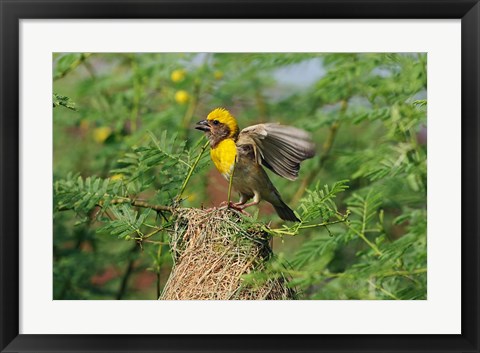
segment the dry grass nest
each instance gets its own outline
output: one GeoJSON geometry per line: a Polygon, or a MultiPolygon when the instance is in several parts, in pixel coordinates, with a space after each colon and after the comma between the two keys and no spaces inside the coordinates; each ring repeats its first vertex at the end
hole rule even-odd
{"type": "Polygon", "coordinates": [[[272,251],[269,244],[270,236],[231,209],[182,209],[176,211],[174,225],[171,236],[171,244],[175,264],[160,298],[164,300],[204,300],[208,299],[221,300],[245,300],[268,299],[273,300],[294,299],[295,295],[294,291],[288,287],[286,278],[282,275],[269,278],[262,276],[251,276],[246,280],[245,275],[254,273],[261,273],[266,267],[268,261],[272,256],[272,251]]]}

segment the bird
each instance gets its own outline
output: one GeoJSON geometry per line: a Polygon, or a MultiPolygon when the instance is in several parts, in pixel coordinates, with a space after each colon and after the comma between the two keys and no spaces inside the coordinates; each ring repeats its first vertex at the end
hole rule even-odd
{"type": "Polygon", "coordinates": [[[232,186],[240,195],[240,201],[235,203],[231,202],[228,206],[242,212],[246,208],[257,204],[262,200],[269,202],[274,208],[279,217],[286,221],[301,222],[294,212],[282,199],[281,195],[272,183],[263,167],[267,168],[283,178],[294,180],[298,177],[301,162],[315,155],[315,146],[308,132],[294,127],[277,123],[263,123],[246,127],[240,131],[236,118],[226,108],[216,108],[209,113],[206,118],[196,123],[195,128],[204,132],[209,140],[211,158],[219,172],[229,181],[232,175],[232,186]],[[252,198],[252,202],[246,203],[252,198]]]}

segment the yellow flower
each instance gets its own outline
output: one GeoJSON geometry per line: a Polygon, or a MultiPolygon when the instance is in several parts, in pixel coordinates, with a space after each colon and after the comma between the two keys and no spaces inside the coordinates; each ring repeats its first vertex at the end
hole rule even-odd
{"type": "Polygon", "coordinates": [[[111,135],[112,131],[113,130],[109,127],[99,127],[93,130],[93,139],[98,143],[102,143],[111,135]]]}
{"type": "Polygon", "coordinates": [[[213,75],[215,76],[213,77],[217,80],[219,80],[224,77],[222,76],[224,75],[222,71],[216,70],[218,71],[215,71],[213,75]]]}
{"type": "Polygon", "coordinates": [[[111,180],[113,181],[118,180],[122,180],[124,176],[124,175],[120,173],[121,174],[116,174],[110,177],[111,180]]]}
{"type": "Polygon", "coordinates": [[[186,75],[186,74],[185,70],[181,69],[176,69],[178,70],[174,70],[171,74],[171,80],[174,82],[179,82],[184,80],[186,75]]]}
{"type": "Polygon", "coordinates": [[[184,104],[188,102],[189,98],[190,98],[188,92],[187,92],[184,90],[180,90],[175,93],[175,97],[174,97],[176,102],[180,104],[184,104]]]}

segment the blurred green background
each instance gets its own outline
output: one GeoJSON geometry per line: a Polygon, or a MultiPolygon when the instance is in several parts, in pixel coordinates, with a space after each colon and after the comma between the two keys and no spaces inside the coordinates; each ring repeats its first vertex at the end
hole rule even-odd
{"type": "MultiPolygon", "coordinates": [[[[92,177],[118,184],[125,188],[124,194],[148,200],[155,204],[170,204],[185,175],[171,175],[159,164],[134,181],[123,169],[134,150],[155,143],[178,144],[197,153],[203,137],[193,126],[216,107],[225,107],[238,119],[240,128],[262,122],[280,122],[310,131],[317,145],[317,156],[302,163],[299,179],[294,182],[269,174],[286,202],[302,215],[302,203],[310,192],[346,179],[347,189],[329,196],[341,213],[351,210],[350,223],[303,230],[296,236],[274,237],[273,249],[278,258],[289,264],[289,274],[302,299],[427,299],[426,240],[426,121],[427,63],[426,54],[414,53],[263,54],[179,53],[54,53],[53,58],[53,90],[54,182],[64,189],[76,184],[72,181],[92,177]]],[[[85,209],[64,210],[59,206],[58,185],[54,197],[54,299],[156,299],[167,279],[172,265],[167,233],[160,232],[140,246],[130,237],[116,237],[101,228],[109,220],[85,209]]],[[[205,207],[217,206],[227,198],[227,183],[206,158],[205,165],[187,186],[182,206],[205,207]]],[[[271,227],[280,227],[282,222],[269,205],[261,204],[258,216],[261,222],[270,222],[271,227]]],[[[150,224],[160,224],[162,215],[147,214],[150,224]]],[[[326,221],[334,215],[319,214],[312,222],[326,221]]]]}

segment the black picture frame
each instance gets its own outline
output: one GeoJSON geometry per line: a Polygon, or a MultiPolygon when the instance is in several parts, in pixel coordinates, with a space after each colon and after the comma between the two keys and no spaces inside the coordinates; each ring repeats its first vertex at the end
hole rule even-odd
{"type": "Polygon", "coordinates": [[[480,41],[480,5],[478,0],[307,0],[232,0],[143,0],[139,1],[37,0],[24,1],[0,0],[2,38],[0,44],[1,55],[0,136],[0,227],[1,274],[0,309],[0,348],[2,352],[214,352],[430,352],[479,352],[479,246],[478,235],[479,149],[480,145],[479,122],[480,77],[479,73],[480,41]],[[60,19],[190,18],[298,18],[338,18],[342,19],[365,18],[377,19],[422,18],[461,19],[462,133],[462,195],[462,278],[462,302],[461,317],[462,333],[458,335],[205,335],[31,335],[19,334],[19,117],[19,19],[60,19]]]}

